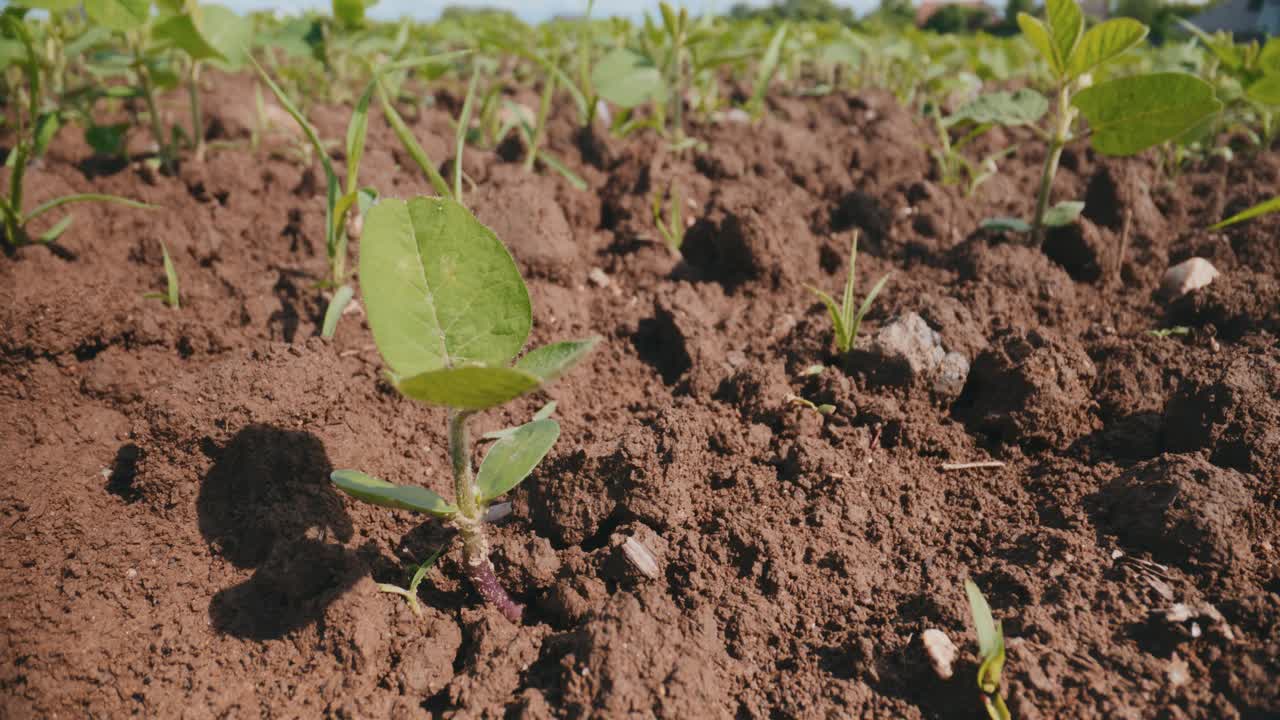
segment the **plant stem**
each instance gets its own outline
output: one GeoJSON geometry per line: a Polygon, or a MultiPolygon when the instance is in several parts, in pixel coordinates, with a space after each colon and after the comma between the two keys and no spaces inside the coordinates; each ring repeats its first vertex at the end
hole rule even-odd
{"type": "Polygon", "coordinates": [[[194,152],[197,162],[203,162],[205,149],[204,132],[204,125],[203,121],[199,86],[200,62],[192,60],[188,80],[188,88],[192,121],[192,139],[194,143],[194,152]]]}
{"type": "Polygon", "coordinates": [[[146,101],[150,121],[151,131],[157,144],[162,165],[166,171],[172,169],[168,145],[165,141],[163,123],[157,105],[154,87],[151,80],[150,72],[141,56],[141,48],[138,48],[134,64],[134,69],[138,74],[141,87],[146,101]]]}
{"type": "Polygon", "coordinates": [[[1044,236],[1043,220],[1047,210],[1053,181],[1057,171],[1062,152],[1070,137],[1071,126],[1075,116],[1075,111],[1070,104],[1070,83],[1064,83],[1059,90],[1057,104],[1057,121],[1050,142],[1049,150],[1041,180],[1032,227],[1032,245],[1038,247],[1042,244],[1044,236]]]}
{"type": "Polygon", "coordinates": [[[470,438],[466,424],[471,412],[451,410],[449,417],[449,448],[455,485],[455,498],[459,511],[454,521],[463,541],[464,565],[469,579],[484,599],[493,605],[512,623],[520,623],[524,607],[511,599],[498,580],[489,556],[490,546],[483,527],[483,520],[476,497],[476,489],[472,472],[470,438]]]}

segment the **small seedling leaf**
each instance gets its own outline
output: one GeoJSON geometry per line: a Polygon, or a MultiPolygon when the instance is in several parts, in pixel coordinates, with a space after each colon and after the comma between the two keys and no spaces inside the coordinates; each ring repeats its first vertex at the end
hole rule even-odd
{"type": "Polygon", "coordinates": [[[457,513],[457,508],[435,492],[418,486],[398,486],[355,470],[338,470],[331,473],[331,482],[344,492],[360,500],[389,508],[410,510],[429,514],[447,519],[457,513]]]}
{"type": "Polygon", "coordinates": [[[541,379],[542,383],[548,383],[560,377],[585,357],[601,339],[597,336],[583,340],[558,342],[546,345],[529,352],[516,363],[515,367],[541,379]]]}
{"type": "Polygon", "coordinates": [[[966,121],[972,122],[979,125],[996,124],[1011,126],[1029,125],[1038,122],[1048,110],[1049,102],[1044,96],[1033,90],[1024,89],[1013,92],[1001,91],[982,95],[963,106],[947,119],[947,124],[952,125],[966,121]]]}
{"type": "MultiPolygon", "coordinates": [[[[377,346],[387,364],[398,376],[405,377],[470,363],[497,366],[509,362],[525,343],[532,322],[528,291],[509,252],[490,229],[481,224],[465,207],[450,199],[420,197],[409,201],[389,199],[376,204],[365,217],[360,258],[360,276],[368,318],[377,346]]],[[[525,388],[508,397],[514,397],[537,386],[537,377],[516,373],[533,379],[528,382],[508,378],[501,385],[525,388]]],[[[514,372],[502,368],[454,368],[472,372],[474,382],[482,382],[482,373],[514,372]]],[[[433,397],[446,397],[435,390],[423,390],[433,397]]]]}
{"type": "Polygon", "coordinates": [[[966,579],[964,585],[974,623],[979,645],[979,656],[984,659],[990,656],[1000,644],[1000,640],[992,613],[989,605],[977,586],[972,580],[966,579]]]}
{"type": "Polygon", "coordinates": [[[166,301],[171,308],[175,310],[180,309],[180,298],[179,281],[176,269],[166,245],[162,240],[161,244],[163,259],[163,266],[166,277],[167,288],[166,291],[166,301]]]}
{"type": "Polygon", "coordinates": [[[1082,37],[1069,66],[1069,76],[1074,78],[1089,72],[1141,43],[1148,33],[1147,25],[1130,18],[1113,18],[1097,25],[1087,31],[1082,37]]]}
{"type": "Polygon", "coordinates": [[[543,458],[558,439],[560,431],[558,423],[550,419],[538,419],[519,427],[496,442],[488,451],[477,473],[476,480],[480,503],[487,503],[507,493],[525,479],[543,458]]]}
{"type": "Polygon", "coordinates": [[[469,366],[434,370],[418,374],[400,381],[396,387],[407,396],[424,403],[468,410],[481,410],[497,406],[537,389],[542,384],[538,377],[518,369],[503,367],[469,366]]]}
{"type": "Polygon", "coordinates": [[[1074,96],[1073,103],[1090,123],[1093,148],[1104,155],[1119,156],[1131,155],[1168,140],[1177,138],[1195,129],[1222,109],[1222,104],[1215,96],[1213,87],[1197,77],[1180,73],[1157,73],[1118,78],[1083,90],[1074,96]]]}
{"type": "Polygon", "coordinates": [[[550,401],[536,412],[532,419],[536,421],[550,418],[557,409],[557,405],[556,401],[550,401]]]}
{"type": "Polygon", "coordinates": [[[602,98],[623,108],[633,108],[660,96],[665,86],[661,72],[649,58],[630,49],[620,48],[610,52],[597,63],[591,73],[592,85],[602,98]]]}
{"type": "Polygon", "coordinates": [[[150,14],[151,4],[150,0],[85,0],[84,5],[85,12],[92,22],[117,32],[127,32],[141,27],[147,20],[150,14]]]}
{"type": "Polygon", "coordinates": [[[1085,206],[1084,201],[1062,201],[1045,212],[1043,222],[1046,227],[1061,227],[1073,223],[1081,214],[1085,206]]]}
{"type": "Polygon", "coordinates": [[[818,288],[806,285],[807,289],[821,300],[827,309],[832,322],[838,350],[845,353],[849,348],[846,344],[846,330],[841,308],[830,294],[818,288]]]}
{"type": "Polygon", "coordinates": [[[411,129],[407,126],[391,101],[380,81],[378,87],[379,100],[385,117],[407,152],[427,177],[434,190],[443,197],[451,197],[452,192],[449,185],[415,137],[411,129]]]}
{"type": "Polygon", "coordinates": [[[1069,68],[1081,39],[1084,27],[1084,16],[1076,0],[1046,0],[1046,15],[1061,73],[1069,68]]]}
{"type": "Polygon", "coordinates": [[[70,226],[74,220],[74,215],[67,215],[39,236],[38,241],[45,244],[55,242],[70,226]]]}
{"type": "Polygon", "coordinates": [[[40,204],[24,217],[28,222],[48,212],[65,205],[82,202],[106,202],[141,209],[158,209],[156,206],[122,197],[97,193],[83,193],[58,197],[40,204]]]}
{"type": "Polygon", "coordinates": [[[1280,72],[1268,74],[1249,85],[1246,91],[1246,97],[1251,101],[1258,104],[1270,106],[1280,106],[1280,72]]]}
{"type": "Polygon", "coordinates": [[[349,122],[346,138],[347,183],[346,191],[349,196],[357,193],[359,169],[366,142],[369,106],[376,87],[376,80],[371,80],[356,104],[349,122]]]}
{"type": "Polygon", "coordinates": [[[1276,212],[1280,212],[1280,197],[1276,197],[1253,206],[1224,220],[1211,226],[1209,230],[1217,230],[1267,214],[1276,212]]]}
{"type": "Polygon", "coordinates": [[[1017,16],[1017,22],[1023,34],[1027,39],[1037,50],[1050,66],[1054,73],[1060,76],[1063,72],[1063,67],[1054,48],[1053,40],[1048,29],[1042,21],[1026,13],[1019,12],[1017,16]]]}
{"type": "Polygon", "coordinates": [[[1031,224],[1019,218],[1005,217],[997,217],[984,220],[979,224],[982,229],[1005,232],[1028,233],[1032,230],[1031,224]]]}
{"type": "Polygon", "coordinates": [[[335,292],[328,306],[323,320],[322,335],[323,339],[331,339],[336,331],[336,327],[343,313],[353,298],[355,290],[349,285],[342,285],[335,292]]]}

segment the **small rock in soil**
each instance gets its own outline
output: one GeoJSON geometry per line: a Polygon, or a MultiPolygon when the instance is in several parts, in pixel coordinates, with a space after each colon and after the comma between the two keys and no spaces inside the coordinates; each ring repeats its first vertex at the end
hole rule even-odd
{"type": "Polygon", "coordinates": [[[923,632],[921,639],[932,667],[940,679],[946,680],[951,678],[954,674],[953,665],[958,653],[958,649],[948,636],[940,630],[931,627],[923,632]]]}
{"type": "Polygon", "coordinates": [[[969,365],[968,359],[956,352],[948,353],[942,345],[941,335],[930,327],[926,321],[914,312],[908,312],[881,328],[874,337],[866,351],[857,353],[852,357],[872,370],[873,375],[883,382],[902,385],[910,385],[920,382],[929,382],[935,393],[948,399],[958,396],[968,375],[969,365]]]}
{"type": "Polygon", "coordinates": [[[1165,273],[1161,281],[1160,292],[1163,297],[1170,300],[1176,299],[1212,283],[1220,274],[1208,260],[1198,257],[1194,257],[1169,268],[1165,273]]]}

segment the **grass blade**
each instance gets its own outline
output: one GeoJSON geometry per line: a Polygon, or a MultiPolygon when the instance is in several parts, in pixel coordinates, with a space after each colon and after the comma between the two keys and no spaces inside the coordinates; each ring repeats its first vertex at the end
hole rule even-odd
{"type": "Polygon", "coordinates": [[[357,190],[359,168],[365,145],[367,133],[369,107],[376,85],[376,81],[370,81],[355,107],[349,123],[346,140],[347,146],[347,175],[346,194],[353,194],[357,190]]]}
{"type": "Polygon", "coordinates": [[[418,142],[390,100],[380,80],[378,86],[378,94],[384,113],[393,130],[411,157],[424,173],[440,197],[452,199],[453,195],[448,184],[431,161],[426,152],[418,142]]]}
{"type": "Polygon", "coordinates": [[[331,340],[336,331],[337,324],[347,307],[354,297],[354,288],[350,285],[342,285],[337,289],[326,310],[322,327],[322,338],[331,340]]]}
{"type": "Polygon", "coordinates": [[[544,151],[539,151],[536,158],[541,161],[553,170],[560,174],[569,182],[571,186],[580,191],[584,191],[588,189],[588,183],[571,170],[560,161],[544,151]]]}
{"type": "Polygon", "coordinates": [[[1209,227],[1210,230],[1217,230],[1242,222],[1267,214],[1280,211],[1280,196],[1253,206],[1224,220],[1209,227]]]}
{"type": "Polygon", "coordinates": [[[876,298],[891,277],[892,273],[886,273],[876,284],[864,299],[862,304],[853,319],[850,330],[850,346],[856,340],[856,336],[860,328],[861,323],[876,298]]]}
{"type": "Polygon", "coordinates": [[[453,182],[454,186],[454,199],[463,204],[463,189],[462,185],[463,167],[463,155],[465,151],[466,138],[470,125],[470,121],[478,80],[479,70],[475,69],[472,74],[455,134],[455,152],[453,182]]]}
{"type": "Polygon", "coordinates": [[[117,196],[97,193],[81,193],[61,197],[50,200],[38,206],[25,216],[25,222],[29,222],[49,211],[68,204],[95,201],[112,203],[142,209],[159,209],[157,206],[117,196]]]}

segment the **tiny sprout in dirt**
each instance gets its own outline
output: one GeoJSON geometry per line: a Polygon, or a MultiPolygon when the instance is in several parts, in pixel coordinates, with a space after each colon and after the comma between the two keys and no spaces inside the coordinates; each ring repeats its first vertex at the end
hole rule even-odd
{"type": "Polygon", "coordinates": [[[462,538],[466,572],[477,591],[514,623],[520,620],[523,609],[499,584],[489,557],[489,543],[484,520],[486,507],[524,481],[558,439],[560,426],[545,413],[520,426],[500,433],[474,474],[468,421],[473,414],[543,388],[584,358],[599,338],[555,343],[533,350],[511,364],[526,342],[532,321],[528,291],[510,254],[498,238],[459,203],[451,199],[419,197],[409,201],[385,200],[371,208],[363,226],[360,277],[369,324],[393,384],[401,393],[420,402],[448,407],[448,441],[455,495],[453,503],[421,485],[395,485],[354,470],[338,470],[331,475],[334,485],[358,499],[387,507],[428,513],[451,522],[462,538]]]}
{"type": "Polygon", "coordinates": [[[662,193],[654,192],[651,202],[651,209],[654,223],[663,241],[672,251],[679,253],[684,241],[685,228],[683,210],[682,206],[684,201],[681,193],[678,187],[673,185],[668,192],[669,198],[667,208],[664,213],[662,193]]]}
{"type": "Polygon", "coordinates": [[[864,299],[860,307],[855,308],[854,292],[856,277],[856,266],[858,235],[855,231],[851,244],[850,264],[841,302],[837,303],[831,295],[822,290],[812,286],[807,286],[825,305],[832,321],[836,346],[841,354],[849,352],[854,346],[861,323],[875,299],[889,280],[891,273],[886,273],[873,287],[864,299]]]}
{"type": "Polygon", "coordinates": [[[180,309],[179,281],[176,269],[166,244],[162,241],[161,245],[163,260],[163,267],[166,278],[166,292],[162,293],[158,292],[147,293],[143,296],[147,299],[162,300],[172,309],[176,310],[180,309]]]}
{"type": "Polygon", "coordinates": [[[966,580],[964,584],[979,644],[979,656],[978,685],[981,691],[983,704],[991,720],[1009,720],[1010,716],[1002,694],[1002,672],[1005,662],[1005,645],[1000,622],[994,620],[990,607],[975,583],[971,580],[966,580]]]}

